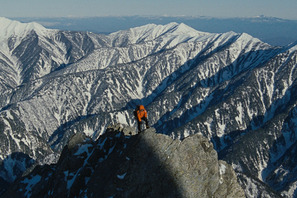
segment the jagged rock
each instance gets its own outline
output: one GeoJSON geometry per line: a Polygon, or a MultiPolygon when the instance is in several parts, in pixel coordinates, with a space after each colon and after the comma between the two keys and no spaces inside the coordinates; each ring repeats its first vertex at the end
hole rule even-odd
{"type": "Polygon", "coordinates": [[[58,163],[54,165],[38,166],[34,169],[32,173],[24,177],[17,181],[4,197],[111,197],[207,197],[245,197],[244,193],[237,181],[236,176],[231,166],[225,162],[218,160],[217,154],[212,145],[206,138],[198,134],[190,136],[181,141],[173,139],[166,135],[155,133],[155,128],[150,128],[139,134],[131,136],[128,130],[132,133],[134,129],[118,124],[108,128],[106,132],[95,142],[82,141],[81,135],[73,138],[69,142],[74,150],[67,152],[69,145],[64,150],[58,163]],[[73,147],[74,142],[79,142],[80,147],[73,147]]]}
{"type": "Polygon", "coordinates": [[[77,133],[73,135],[70,139],[67,145],[68,149],[70,150],[72,149],[79,144],[84,143],[82,142],[86,141],[86,137],[87,138],[85,134],[83,133],[77,133]]]}
{"type": "Polygon", "coordinates": [[[120,132],[123,132],[125,136],[129,136],[138,134],[137,133],[136,130],[132,127],[118,123],[115,124],[107,127],[107,130],[116,130],[120,132]]]}

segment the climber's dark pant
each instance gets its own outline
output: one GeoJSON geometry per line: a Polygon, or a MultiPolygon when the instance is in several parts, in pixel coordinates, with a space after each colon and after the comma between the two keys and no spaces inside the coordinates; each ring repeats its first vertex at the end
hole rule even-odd
{"type": "MultiPolygon", "coordinates": [[[[149,127],[148,120],[146,117],[143,117],[142,120],[144,120],[146,125],[146,129],[150,128],[149,127]]],[[[141,132],[141,126],[142,122],[139,122],[138,120],[138,132],[141,132]]]]}

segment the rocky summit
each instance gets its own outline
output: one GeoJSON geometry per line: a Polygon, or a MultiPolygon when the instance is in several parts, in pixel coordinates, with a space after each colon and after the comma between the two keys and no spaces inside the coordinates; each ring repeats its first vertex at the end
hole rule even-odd
{"type": "Polygon", "coordinates": [[[237,182],[237,178],[231,166],[225,162],[218,160],[217,152],[213,149],[213,145],[205,138],[199,134],[192,135],[182,140],[174,140],[170,137],[166,135],[156,133],[155,128],[150,128],[137,135],[133,128],[121,124],[117,124],[108,128],[106,132],[95,141],[87,137],[82,133],[75,134],[64,148],[57,164],[36,166],[32,172],[17,180],[6,193],[3,197],[124,197],[217,197],[245,197],[244,191],[237,182]]]}

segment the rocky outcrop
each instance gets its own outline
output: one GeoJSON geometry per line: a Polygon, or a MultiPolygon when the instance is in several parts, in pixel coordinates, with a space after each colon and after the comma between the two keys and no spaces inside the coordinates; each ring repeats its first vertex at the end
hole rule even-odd
{"type": "Polygon", "coordinates": [[[150,128],[139,134],[135,134],[133,128],[131,128],[119,124],[108,128],[106,132],[95,142],[79,134],[76,135],[68,142],[72,144],[65,147],[57,164],[52,165],[38,166],[31,173],[17,181],[6,194],[5,197],[100,197],[196,197],[245,197],[244,193],[237,181],[237,179],[232,167],[223,161],[218,161],[217,154],[212,145],[207,139],[198,134],[190,136],[181,141],[179,140],[174,140],[168,136],[155,133],[155,128],[150,128]]]}

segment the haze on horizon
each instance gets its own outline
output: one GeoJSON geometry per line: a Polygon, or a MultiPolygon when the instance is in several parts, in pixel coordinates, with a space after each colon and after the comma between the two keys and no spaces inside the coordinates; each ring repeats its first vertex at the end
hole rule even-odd
{"type": "Polygon", "coordinates": [[[50,1],[42,0],[6,0],[0,3],[0,12],[2,17],[14,18],[17,17],[86,17],[109,16],[132,16],[136,15],[157,16],[197,16],[220,17],[224,18],[229,17],[252,17],[262,15],[280,18],[297,20],[297,5],[296,0],[287,0],[283,1],[275,0],[251,0],[247,1],[241,0],[227,0],[223,1],[219,0],[182,0],[150,0],[152,1],[144,0],[87,0],[83,1],[77,0],[54,0],[50,1]]]}

